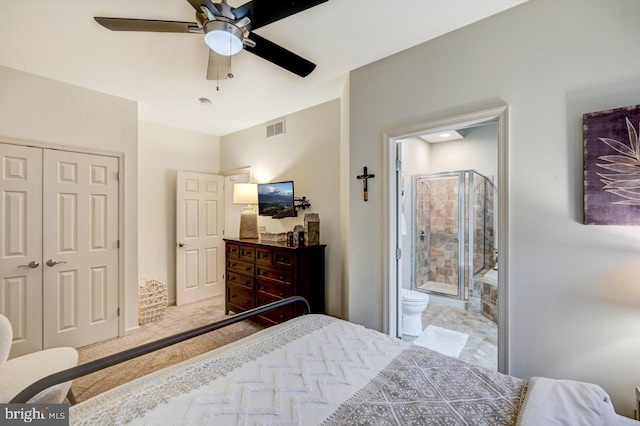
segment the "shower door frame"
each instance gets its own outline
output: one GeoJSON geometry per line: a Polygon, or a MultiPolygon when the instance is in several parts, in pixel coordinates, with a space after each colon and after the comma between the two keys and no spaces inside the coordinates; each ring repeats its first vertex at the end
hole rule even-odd
{"type": "MultiPolygon", "coordinates": [[[[465,254],[464,250],[465,228],[465,219],[464,215],[466,204],[470,205],[469,200],[465,199],[470,197],[472,192],[471,188],[472,182],[470,182],[470,190],[466,194],[465,187],[465,176],[473,170],[461,170],[457,171],[451,171],[421,174],[412,176],[412,207],[413,211],[412,230],[412,276],[413,288],[417,290],[416,258],[417,236],[418,229],[417,222],[417,179],[424,179],[450,177],[458,177],[458,202],[457,207],[458,223],[457,254],[458,284],[458,291],[457,295],[452,295],[436,291],[426,291],[430,294],[434,294],[438,296],[461,301],[466,301],[464,289],[467,278],[465,275],[465,254]]],[[[468,231],[469,247],[473,247],[473,233],[468,231]]],[[[471,230],[473,223],[473,216],[469,215],[469,230],[471,230]]],[[[469,255],[470,266],[468,267],[472,267],[472,259],[469,255]]]]}
{"type": "MultiPolygon", "coordinates": [[[[458,296],[436,291],[425,290],[430,294],[451,299],[468,302],[468,294],[465,290],[470,284],[476,271],[474,265],[475,258],[471,252],[471,247],[475,251],[475,215],[473,211],[476,183],[473,175],[481,177],[485,186],[485,192],[483,202],[483,235],[486,235],[486,216],[487,189],[486,185],[495,186],[487,176],[474,169],[459,170],[412,175],[412,207],[413,211],[412,230],[412,274],[411,279],[414,289],[418,289],[416,269],[416,253],[418,229],[417,218],[417,179],[424,179],[450,177],[458,177],[458,239],[457,243],[458,257],[458,296]],[[466,206],[469,206],[468,217],[465,221],[466,206]],[[465,251],[464,241],[466,238],[469,250],[465,251]],[[468,229],[465,236],[465,227],[468,223],[468,229]],[[468,181],[468,191],[465,185],[468,181]],[[465,274],[465,265],[468,270],[465,274]]],[[[483,269],[487,266],[486,251],[483,251],[483,269]]]]}

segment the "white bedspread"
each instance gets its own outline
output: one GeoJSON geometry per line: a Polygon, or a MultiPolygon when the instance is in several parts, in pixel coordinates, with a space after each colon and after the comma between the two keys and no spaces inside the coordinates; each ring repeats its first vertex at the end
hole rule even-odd
{"type": "Polygon", "coordinates": [[[70,411],[71,424],[102,425],[122,424],[161,425],[207,424],[216,425],[238,424],[243,425],[277,424],[281,425],[318,424],[336,410],[340,404],[372,379],[407,346],[406,342],[342,321],[338,321],[329,317],[308,315],[259,332],[259,339],[245,339],[119,387],[95,398],[72,407],[70,411]]]}

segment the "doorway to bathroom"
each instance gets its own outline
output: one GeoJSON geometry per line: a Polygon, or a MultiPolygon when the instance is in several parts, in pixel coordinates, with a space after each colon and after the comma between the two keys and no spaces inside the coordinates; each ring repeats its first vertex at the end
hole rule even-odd
{"type": "Polygon", "coordinates": [[[388,176],[389,212],[389,265],[388,322],[390,334],[491,369],[507,373],[507,291],[506,272],[507,244],[506,185],[507,111],[505,107],[423,125],[387,136],[390,172],[388,176]]]}

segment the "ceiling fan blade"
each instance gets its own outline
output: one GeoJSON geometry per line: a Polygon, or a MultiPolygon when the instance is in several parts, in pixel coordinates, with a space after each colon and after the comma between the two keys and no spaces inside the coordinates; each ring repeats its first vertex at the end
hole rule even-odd
{"type": "Polygon", "coordinates": [[[207,73],[206,80],[220,80],[229,79],[228,75],[230,71],[231,61],[231,56],[225,56],[217,54],[213,50],[209,49],[208,65],[207,69],[207,73]]]}
{"type": "Polygon", "coordinates": [[[254,48],[245,44],[244,49],[289,71],[302,77],[306,77],[315,69],[316,65],[309,61],[278,45],[251,32],[250,39],[256,42],[254,48]]]}
{"type": "Polygon", "coordinates": [[[133,31],[156,32],[189,33],[201,33],[202,31],[195,22],[164,21],[156,20],[131,19],[123,18],[94,17],[95,21],[107,29],[114,31],[133,31]]]}
{"type": "Polygon", "coordinates": [[[237,20],[246,16],[251,19],[251,23],[248,28],[253,30],[300,12],[328,1],[329,0],[253,0],[231,11],[237,20]]]}
{"type": "Polygon", "coordinates": [[[191,5],[197,12],[201,12],[201,6],[206,6],[214,15],[221,16],[221,13],[217,8],[211,1],[212,0],[187,0],[191,5]]]}

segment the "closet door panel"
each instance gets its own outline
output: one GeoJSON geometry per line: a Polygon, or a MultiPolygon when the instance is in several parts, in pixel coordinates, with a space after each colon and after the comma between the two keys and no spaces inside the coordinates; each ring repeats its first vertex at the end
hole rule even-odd
{"type": "Polygon", "coordinates": [[[44,273],[43,294],[47,302],[44,306],[44,347],[67,346],[77,347],[118,336],[118,159],[114,157],[50,150],[45,150],[44,155],[44,226],[43,237],[44,259],[44,273]]]}
{"type": "Polygon", "coordinates": [[[0,211],[1,217],[0,232],[1,250],[0,273],[0,313],[8,317],[12,324],[14,337],[10,357],[15,357],[42,349],[42,158],[42,150],[37,148],[0,143],[0,211]]]}

